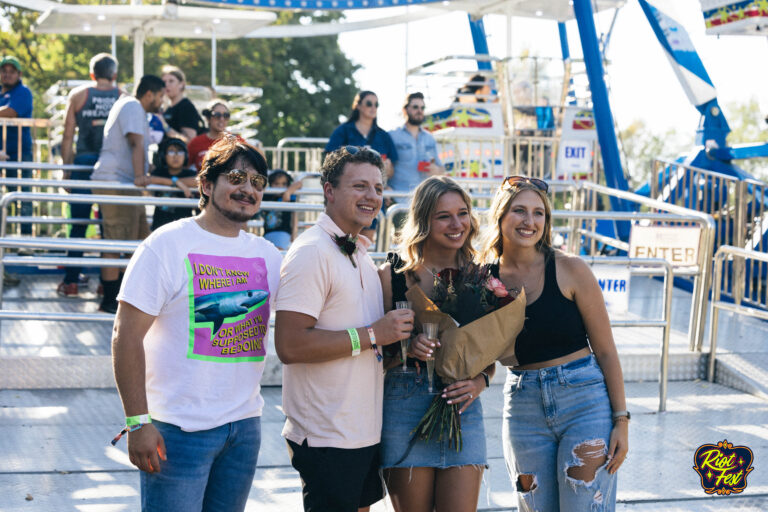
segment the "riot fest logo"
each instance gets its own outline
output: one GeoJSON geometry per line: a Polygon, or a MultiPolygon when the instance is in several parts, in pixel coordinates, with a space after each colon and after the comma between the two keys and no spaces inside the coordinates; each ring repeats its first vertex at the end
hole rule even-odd
{"type": "Polygon", "coordinates": [[[747,487],[747,475],[754,469],[752,465],[754,458],[752,450],[745,446],[735,446],[724,439],[716,445],[710,444],[704,444],[695,451],[693,469],[699,474],[704,491],[708,494],[728,495],[732,493],[740,493],[747,487]]]}

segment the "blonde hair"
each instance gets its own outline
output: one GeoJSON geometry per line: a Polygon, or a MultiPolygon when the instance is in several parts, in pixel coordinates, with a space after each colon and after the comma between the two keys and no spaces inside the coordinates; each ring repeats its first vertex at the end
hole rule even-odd
{"type": "Polygon", "coordinates": [[[552,251],[551,230],[552,226],[551,219],[551,207],[547,194],[531,182],[520,182],[513,185],[503,185],[497,191],[487,215],[487,229],[485,239],[481,253],[481,262],[492,262],[497,260],[501,257],[503,250],[503,236],[501,230],[501,224],[502,220],[509,210],[513,201],[521,192],[530,190],[536,193],[541,199],[544,205],[545,215],[545,223],[541,239],[537,242],[535,247],[537,251],[547,254],[552,251]]]}
{"type": "Polygon", "coordinates": [[[170,65],[164,65],[161,70],[161,76],[164,75],[169,74],[173,76],[182,83],[182,91],[185,89],[186,79],[184,72],[180,68],[176,66],[170,65]]]}
{"type": "Polygon", "coordinates": [[[397,272],[412,271],[424,262],[423,248],[431,229],[431,220],[440,197],[449,192],[454,192],[460,195],[468,210],[470,221],[470,230],[463,246],[459,251],[460,257],[464,263],[473,261],[476,252],[472,246],[472,242],[478,233],[478,220],[472,212],[471,198],[465,190],[454,180],[445,176],[432,176],[425,180],[415,189],[409,209],[407,219],[399,238],[400,245],[399,254],[405,264],[397,272]]]}

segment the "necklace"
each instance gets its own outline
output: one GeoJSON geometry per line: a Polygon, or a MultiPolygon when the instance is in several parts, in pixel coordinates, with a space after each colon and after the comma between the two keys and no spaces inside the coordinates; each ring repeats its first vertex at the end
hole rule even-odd
{"type": "MultiPolygon", "coordinates": [[[[510,286],[509,290],[519,295],[525,289],[527,295],[537,289],[543,275],[540,271],[532,275],[529,271],[526,275],[532,278],[527,284],[525,279],[521,277],[519,279],[517,274],[510,274],[508,271],[506,276],[508,280],[514,280],[515,282],[519,282],[519,286],[515,285],[510,286]]],[[[501,268],[499,273],[501,277],[501,268]]]]}
{"type": "Polygon", "coordinates": [[[458,267],[446,267],[439,271],[436,271],[424,262],[421,265],[433,276],[433,287],[437,287],[441,281],[447,282],[447,291],[452,294],[455,293],[454,282],[454,278],[458,275],[460,271],[458,267]]]}

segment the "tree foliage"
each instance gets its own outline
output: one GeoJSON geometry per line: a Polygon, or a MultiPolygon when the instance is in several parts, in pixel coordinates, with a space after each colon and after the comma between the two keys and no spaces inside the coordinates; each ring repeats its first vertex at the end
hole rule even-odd
{"type": "MultiPolygon", "coordinates": [[[[763,143],[768,142],[768,133],[765,128],[765,117],[756,98],[752,97],[745,103],[733,102],[726,105],[724,112],[728,120],[731,131],[727,139],[729,145],[745,143],[763,143]]],[[[760,158],[737,161],[737,165],[757,178],[768,181],[768,159],[760,158]]]]}
{"type": "Polygon", "coordinates": [[[634,120],[624,129],[619,132],[620,139],[626,166],[631,179],[631,186],[636,187],[647,182],[650,176],[653,160],[661,158],[668,159],[674,159],[683,151],[693,146],[693,134],[688,138],[681,136],[673,129],[666,130],[663,134],[655,133],[649,128],[643,120],[634,120]]]}
{"type": "MultiPolygon", "coordinates": [[[[221,40],[217,42],[217,84],[253,86],[263,88],[263,97],[258,100],[260,121],[258,137],[267,145],[273,145],[281,138],[288,136],[328,136],[338,123],[339,114],[347,114],[356,90],[352,75],[357,68],[341,51],[335,36],[306,38],[221,40]]],[[[68,35],[36,34],[31,30],[39,14],[5,5],[0,8],[1,23],[6,25],[0,35],[3,55],[11,54],[18,57],[23,67],[23,79],[35,95],[35,117],[46,117],[43,92],[60,79],[88,79],[88,62],[95,53],[110,51],[110,38],[68,35]]],[[[164,64],[174,64],[184,70],[189,84],[210,85],[211,63],[211,40],[148,38],[145,44],[145,72],[158,74],[164,64]]],[[[117,40],[117,55],[119,63],[118,82],[123,83],[132,81],[133,57],[133,42],[120,36],[117,40]]],[[[298,24],[302,16],[318,23],[340,18],[340,13],[297,13],[284,11],[279,13],[278,24],[298,24]]]]}

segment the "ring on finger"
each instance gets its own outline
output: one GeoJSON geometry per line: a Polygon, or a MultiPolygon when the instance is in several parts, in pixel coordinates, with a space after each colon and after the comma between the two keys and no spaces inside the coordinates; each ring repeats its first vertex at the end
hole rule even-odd
{"type": "Polygon", "coordinates": [[[473,397],[472,393],[468,393],[469,398],[472,399],[473,397]]]}

